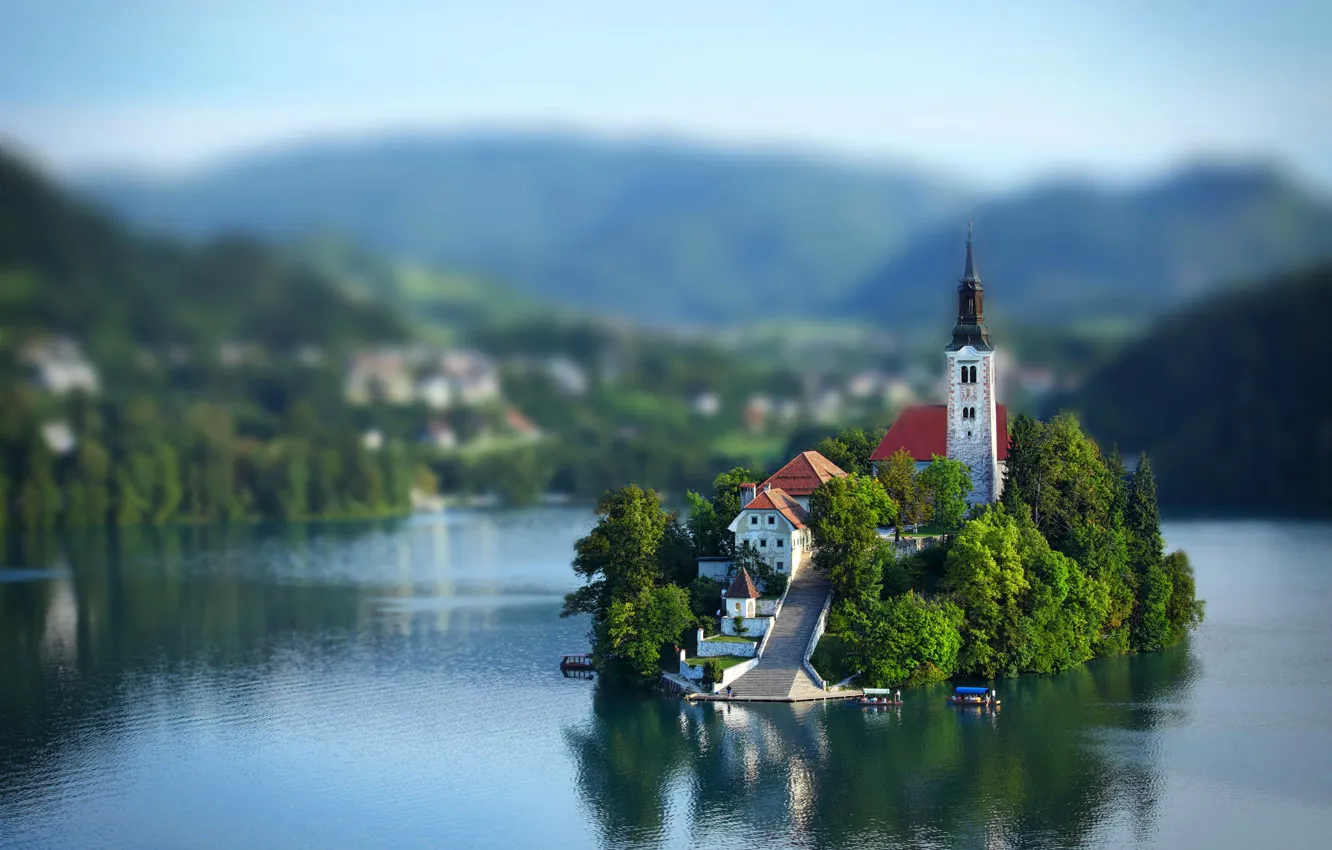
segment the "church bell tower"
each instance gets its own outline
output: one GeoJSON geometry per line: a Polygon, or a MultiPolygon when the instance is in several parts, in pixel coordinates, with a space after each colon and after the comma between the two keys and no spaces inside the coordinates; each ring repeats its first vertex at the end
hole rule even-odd
{"type": "Polygon", "coordinates": [[[968,500],[972,504],[993,502],[999,497],[1002,484],[997,461],[994,349],[990,342],[983,314],[984,285],[975,270],[971,227],[969,223],[964,273],[958,287],[958,314],[951,341],[946,350],[946,362],[949,376],[947,414],[946,451],[949,458],[961,461],[970,467],[973,487],[968,500]]]}

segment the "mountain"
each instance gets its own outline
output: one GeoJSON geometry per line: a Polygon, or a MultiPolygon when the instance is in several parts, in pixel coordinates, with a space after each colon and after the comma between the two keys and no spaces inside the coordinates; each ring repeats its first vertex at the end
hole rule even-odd
{"type": "Polygon", "coordinates": [[[155,181],[131,176],[95,176],[79,185],[83,191],[149,229],[197,238],[237,229],[265,238],[287,241],[330,230],[380,253],[506,282],[547,302],[654,322],[731,320],[828,312],[885,257],[907,244],[919,229],[967,209],[969,194],[954,185],[910,171],[851,167],[788,156],[729,153],[667,144],[613,144],[568,137],[499,134],[458,137],[384,139],[355,144],[310,146],[252,156],[187,178],[155,181]]]}
{"type": "Polygon", "coordinates": [[[273,352],[290,352],[305,344],[336,348],[346,343],[405,339],[407,328],[395,314],[381,304],[353,299],[336,286],[334,281],[281,252],[246,239],[228,238],[193,246],[141,239],[103,213],[73,199],[21,162],[0,154],[0,340],[42,331],[68,334],[88,345],[97,360],[129,361],[138,347],[160,350],[179,344],[196,351],[230,341],[258,344],[273,352]]]}
{"type": "Polygon", "coordinates": [[[1321,388],[1329,319],[1332,314],[1332,262],[1213,295],[1169,317],[1096,372],[1062,406],[1079,412],[1085,428],[1105,446],[1116,445],[1128,455],[1145,449],[1152,459],[1162,505],[1200,509],[1326,516],[1332,513],[1332,397],[1321,388]]]}
{"type": "MultiPolygon", "coordinates": [[[[1282,270],[1332,256],[1332,203],[1304,191],[1280,171],[1262,166],[1201,165],[1132,191],[1102,189],[1083,184],[1051,185],[984,203],[975,213],[976,267],[987,284],[987,312],[1023,324],[1066,324],[1111,318],[1141,319],[1159,314],[1230,281],[1282,270]]],[[[874,315],[884,322],[895,316],[949,315],[955,308],[952,285],[962,274],[964,233],[951,222],[923,233],[866,279],[843,305],[844,312],[874,315]]]]}

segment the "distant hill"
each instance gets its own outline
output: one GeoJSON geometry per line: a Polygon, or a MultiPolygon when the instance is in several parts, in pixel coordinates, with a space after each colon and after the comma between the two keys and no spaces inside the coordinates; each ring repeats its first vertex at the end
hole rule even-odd
{"type": "Polygon", "coordinates": [[[993,288],[992,310],[1025,324],[1153,316],[1230,279],[1292,267],[1332,253],[1332,206],[1270,167],[1203,165],[1134,189],[1108,189],[1064,182],[977,202],[980,193],[914,171],[821,162],[795,157],[521,134],[487,136],[402,138],[296,148],[251,156],[178,181],[106,176],[84,180],[82,189],[148,228],[196,237],[237,229],[284,242],[330,231],[379,253],[504,283],[543,302],[651,322],[747,322],[797,318],[855,319],[897,328],[938,320],[952,310],[950,288],[960,273],[965,216],[975,207],[980,271],[993,288]]]}
{"type": "MultiPolygon", "coordinates": [[[[1200,166],[1136,190],[1106,190],[1078,184],[1053,185],[986,202],[975,213],[977,269],[988,285],[987,311],[1024,324],[1064,324],[1117,317],[1139,319],[1156,315],[1227,282],[1275,272],[1332,256],[1332,204],[1301,189],[1278,171],[1264,167],[1200,166]]],[[[844,305],[845,311],[879,316],[885,322],[895,314],[939,316],[955,310],[951,283],[962,275],[964,232],[956,223],[946,223],[920,235],[865,280],[844,305]]]]}
{"type": "Polygon", "coordinates": [[[353,299],[336,286],[333,280],[280,252],[244,238],[223,239],[194,246],[144,240],[99,211],[74,200],[23,163],[0,154],[0,335],[7,343],[17,335],[42,331],[69,334],[84,343],[99,359],[128,360],[139,346],[160,351],[178,343],[195,350],[229,341],[255,343],[275,352],[288,352],[307,344],[333,348],[352,343],[403,339],[408,332],[404,323],[383,304],[353,299]]]}
{"type": "Polygon", "coordinates": [[[947,217],[961,222],[970,194],[941,180],[902,170],[858,168],[786,156],[727,153],[672,145],[614,144],[551,136],[495,135],[487,136],[388,139],[355,144],[313,146],[253,156],[183,180],[162,181],[106,176],[85,180],[80,188],[148,229],[196,237],[237,229],[285,242],[318,230],[339,233],[374,251],[507,282],[547,302],[655,322],[678,320],[711,321],[827,313],[867,274],[927,226],[947,217]]]}
{"type": "Polygon", "coordinates": [[[1085,428],[1107,447],[1115,443],[1128,454],[1146,450],[1152,458],[1162,505],[1199,509],[1326,516],[1332,514],[1332,396],[1323,390],[1329,318],[1332,314],[1332,263],[1217,294],[1163,321],[1092,376],[1062,406],[1080,411],[1085,428]]]}

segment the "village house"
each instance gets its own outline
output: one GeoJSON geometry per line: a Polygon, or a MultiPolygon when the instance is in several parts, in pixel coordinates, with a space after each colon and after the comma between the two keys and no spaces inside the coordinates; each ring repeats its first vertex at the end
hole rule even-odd
{"type": "Polygon", "coordinates": [[[806,451],[794,458],[761,484],[745,483],[740,485],[741,510],[727,528],[734,534],[737,549],[748,543],[776,571],[793,575],[812,551],[813,546],[812,533],[809,527],[809,499],[818,486],[834,477],[843,477],[847,474],[818,452],[806,451]]]}
{"type": "Polygon", "coordinates": [[[70,338],[57,336],[38,339],[25,344],[20,352],[20,361],[32,369],[35,383],[53,394],[60,395],[80,391],[92,394],[98,392],[100,385],[98,373],[92,363],[85,358],[78,344],[70,338]]]}
{"type": "Polygon", "coordinates": [[[963,277],[958,286],[958,316],[949,345],[945,349],[946,404],[939,405],[918,405],[904,408],[870,457],[875,466],[904,448],[912,456],[918,470],[927,466],[936,455],[958,460],[970,467],[973,489],[967,500],[972,504],[994,502],[1001,496],[1009,444],[1006,406],[997,404],[995,354],[983,316],[983,285],[975,269],[971,235],[969,228],[963,277]]]}

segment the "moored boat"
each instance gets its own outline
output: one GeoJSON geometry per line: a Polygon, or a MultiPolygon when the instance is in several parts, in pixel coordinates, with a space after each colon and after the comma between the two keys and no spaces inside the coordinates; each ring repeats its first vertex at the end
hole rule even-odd
{"type": "Polygon", "coordinates": [[[961,686],[956,688],[954,694],[946,698],[947,703],[956,706],[990,708],[997,708],[1001,705],[995,691],[990,688],[961,686]]]}
{"type": "Polygon", "coordinates": [[[886,707],[901,706],[903,703],[900,690],[895,691],[891,689],[863,688],[861,697],[857,698],[857,704],[866,707],[886,707]]]}

